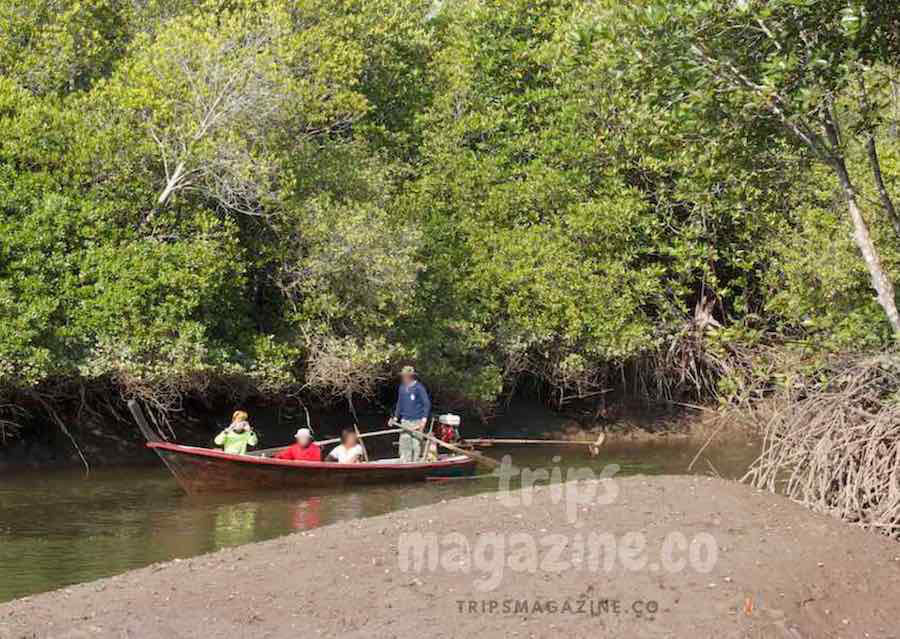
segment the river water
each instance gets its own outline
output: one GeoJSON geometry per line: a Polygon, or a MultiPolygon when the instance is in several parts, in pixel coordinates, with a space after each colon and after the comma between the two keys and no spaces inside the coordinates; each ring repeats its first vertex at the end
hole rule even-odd
{"type": "MultiPolygon", "coordinates": [[[[196,497],[184,494],[161,464],[152,466],[96,469],[87,477],[80,471],[34,471],[0,478],[0,602],[118,573],[161,561],[192,556],[235,545],[267,539],[344,520],[369,516],[497,489],[499,481],[494,477],[396,486],[363,487],[196,497]]],[[[530,446],[490,449],[491,456],[498,457],[509,454],[517,467],[560,469],[564,478],[569,469],[589,467],[599,474],[606,464],[619,464],[619,476],[639,474],[684,474],[700,445],[696,440],[672,439],[661,441],[609,441],[598,458],[590,458],[585,450],[530,446]]],[[[758,444],[728,441],[708,447],[692,472],[739,477],[758,453],[758,444]]]]}

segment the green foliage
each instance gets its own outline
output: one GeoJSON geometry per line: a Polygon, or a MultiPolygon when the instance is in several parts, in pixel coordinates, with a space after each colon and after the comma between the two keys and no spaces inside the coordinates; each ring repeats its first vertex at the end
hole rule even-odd
{"type": "MultiPolygon", "coordinates": [[[[802,185],[797,185],[791,203],[793,222],[791,232],[772,241],[773,259],[764,276],[764,284],[771,292],[766,301],[765,311],[781,320],[781,329],[787,331],[799,328],[815,342],[819,342],[829,350],[876,350],[891,342],[890,328],[884,320],[883,312],[872,295],[866,270],[852,239],[853,229],[845,214],[831,177],[824,168],[808,172],[802,185]]],[[[870,206],[868,211],[871,225],[877,231],[876,240],[886,264],[894,274],[900,274],[900,252],[889,221],[880,207],[870,206]]],[[[899,147],[896,140],[884,139],[883,150],[894,149],[890,155],[884,154],[885,166],[891,167],[899,147]]],[[[873,204],[878,200],[873,184],[864,184],[864,200],[873,204]]],[[[854,158],[853,164],[864,164],[864,158],[854,158]]],[[[896,169],[889,170],[897,176],[896,169]]]]}
{"type": "MultiPolygon", "coordinates": [[[[891,249],[869,242],[869,235],[879,235],[879,228],[856,213],[856,195],[866,181],[878,179],[878,160],[862,159],[861,149],[874,156],[880,144],[895,145],[896,135],[880,137],[892,109],[896,123],[896,63],[898,48],[895,27],[900,11],[876,2],[811,2],[791,0],[768,2],[749,0],[737,3],[649,2],[640,6],[611,3],[603,14],[604,59],[621,61],[616,68],[621,75],[640,77],[653,106],[663,106],[677,117],[679,130],[711,133],[715,146],[739,136],[745,142],[737,149],[727,144],[734,159],[758,159],[762,144],[774,144],[829,167],[853,222],[853,233],[886,316],[898,331],[890,273],[884,272],[878,254],[891,249]],[[626,70],[626,58],[634,61],[626,70]]],[[[900,224],[887,193],[881,193],[871,218],[886,214],[898,233],[900,224]]],[[[744,184],[737,204],[759,203],[747,189],[778,185],[769,175],[761,175],[762,180],[744,184]]],[[[807,167],[793,162],[788,168],[800,168],[781,188],[786,196],[797,192],[797,180],[808,186],[807,167]]],[[[820,197],[815,187],[784,203],[792,208],[820,197]]],[[[782,228],[788,235],[805,222],[801,214],[796,220],[781,214],[788,224],[782,228]]],[[[748,165],[747,177],[772,168],[776,161],[748,165]]],[[[874,335],[883,335],[882,326],[874,326],[874,335]]],[[[733,167],[734,161],[718,165],[733,167]]],[[[665,141],[672,137],[666,129],[665,141]]]]}
{"type": "MultiPolygon", "coordinates": [[[[705,329],[704,312],[725,327],[708,336],[711,351],[773,331],[828,348],[877,347],[891,339],[852,241],[837,184],[770,108],[779,95],[791,123],[820,114],[823,98],[834,97],[846,135],[840,150],[854,176],[868,171],[863,141],[874,135],[889,192],[898,180],[896,36],[888,3],[787,0],[739,3],[476,0],[429,5],[411,1],[281,0],[102,2],[0,1],[0,162],[0,388],[48,392],[78,383],[109,384],[171,406],[182,394],[233,391],[274,396],[306,392],[331,399],[372,392],[400,359],[413,359],[443,396],[488,408],[525,375],[553,389],[558,397],[589,396],[618,371],[705,329]],[[728,62],[752,79],[751,87],[722,81],[728,62]]],[[[867,220],[889,273],[900,273],[896,236],[871,179],[857,181],[867,220]]]]}

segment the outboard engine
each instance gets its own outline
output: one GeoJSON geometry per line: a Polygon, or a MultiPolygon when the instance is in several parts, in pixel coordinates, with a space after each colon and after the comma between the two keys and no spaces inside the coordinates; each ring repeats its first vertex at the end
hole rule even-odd
{"type": "Polygon", "coordinates": [[[451,414],[443,414],[438,417],[438,431],[436,435],[440,440],[449,443],[455,443],[460,441],[459,428],[461,423],[461,419],[459,415],[451,414]]]}

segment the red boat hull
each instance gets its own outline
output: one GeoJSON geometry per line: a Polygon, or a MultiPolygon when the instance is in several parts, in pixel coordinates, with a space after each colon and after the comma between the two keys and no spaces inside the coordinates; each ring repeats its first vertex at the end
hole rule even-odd
{"type": "Polygon", "coordinates": [[[340,486],[347,484],[367,484],[413,482],[431,478],[469,475],[475,470],[475,460],[464,456],[445,457],[435,462],[418,463],[375,462],[352,464],[277,460],[250,455],[235,455],[216,450],[179,445],[166,442],[148,442],[147,446],[155,450],[183,488],[189,493],[229,492],[298,487],[340,486]]]}

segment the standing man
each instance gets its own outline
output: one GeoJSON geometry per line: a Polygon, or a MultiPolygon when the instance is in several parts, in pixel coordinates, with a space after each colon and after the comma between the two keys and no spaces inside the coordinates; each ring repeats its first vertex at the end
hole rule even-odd
{"type": "MultiPolygon", "coordinates": [[[[398,399],[394,412],[393,419],[399,421],[405,427],[419,431],[423,431],[431,411],[431,403],[427,390],[416,378],[416,372],[412,366],[404,366],[401,372],[401,383],[398,390],[398,399]]],[[[422,438],[408,432],[404,432],[400,434],[399,445],[400,463],[419,461],[421,456],[422,438]]]]}

